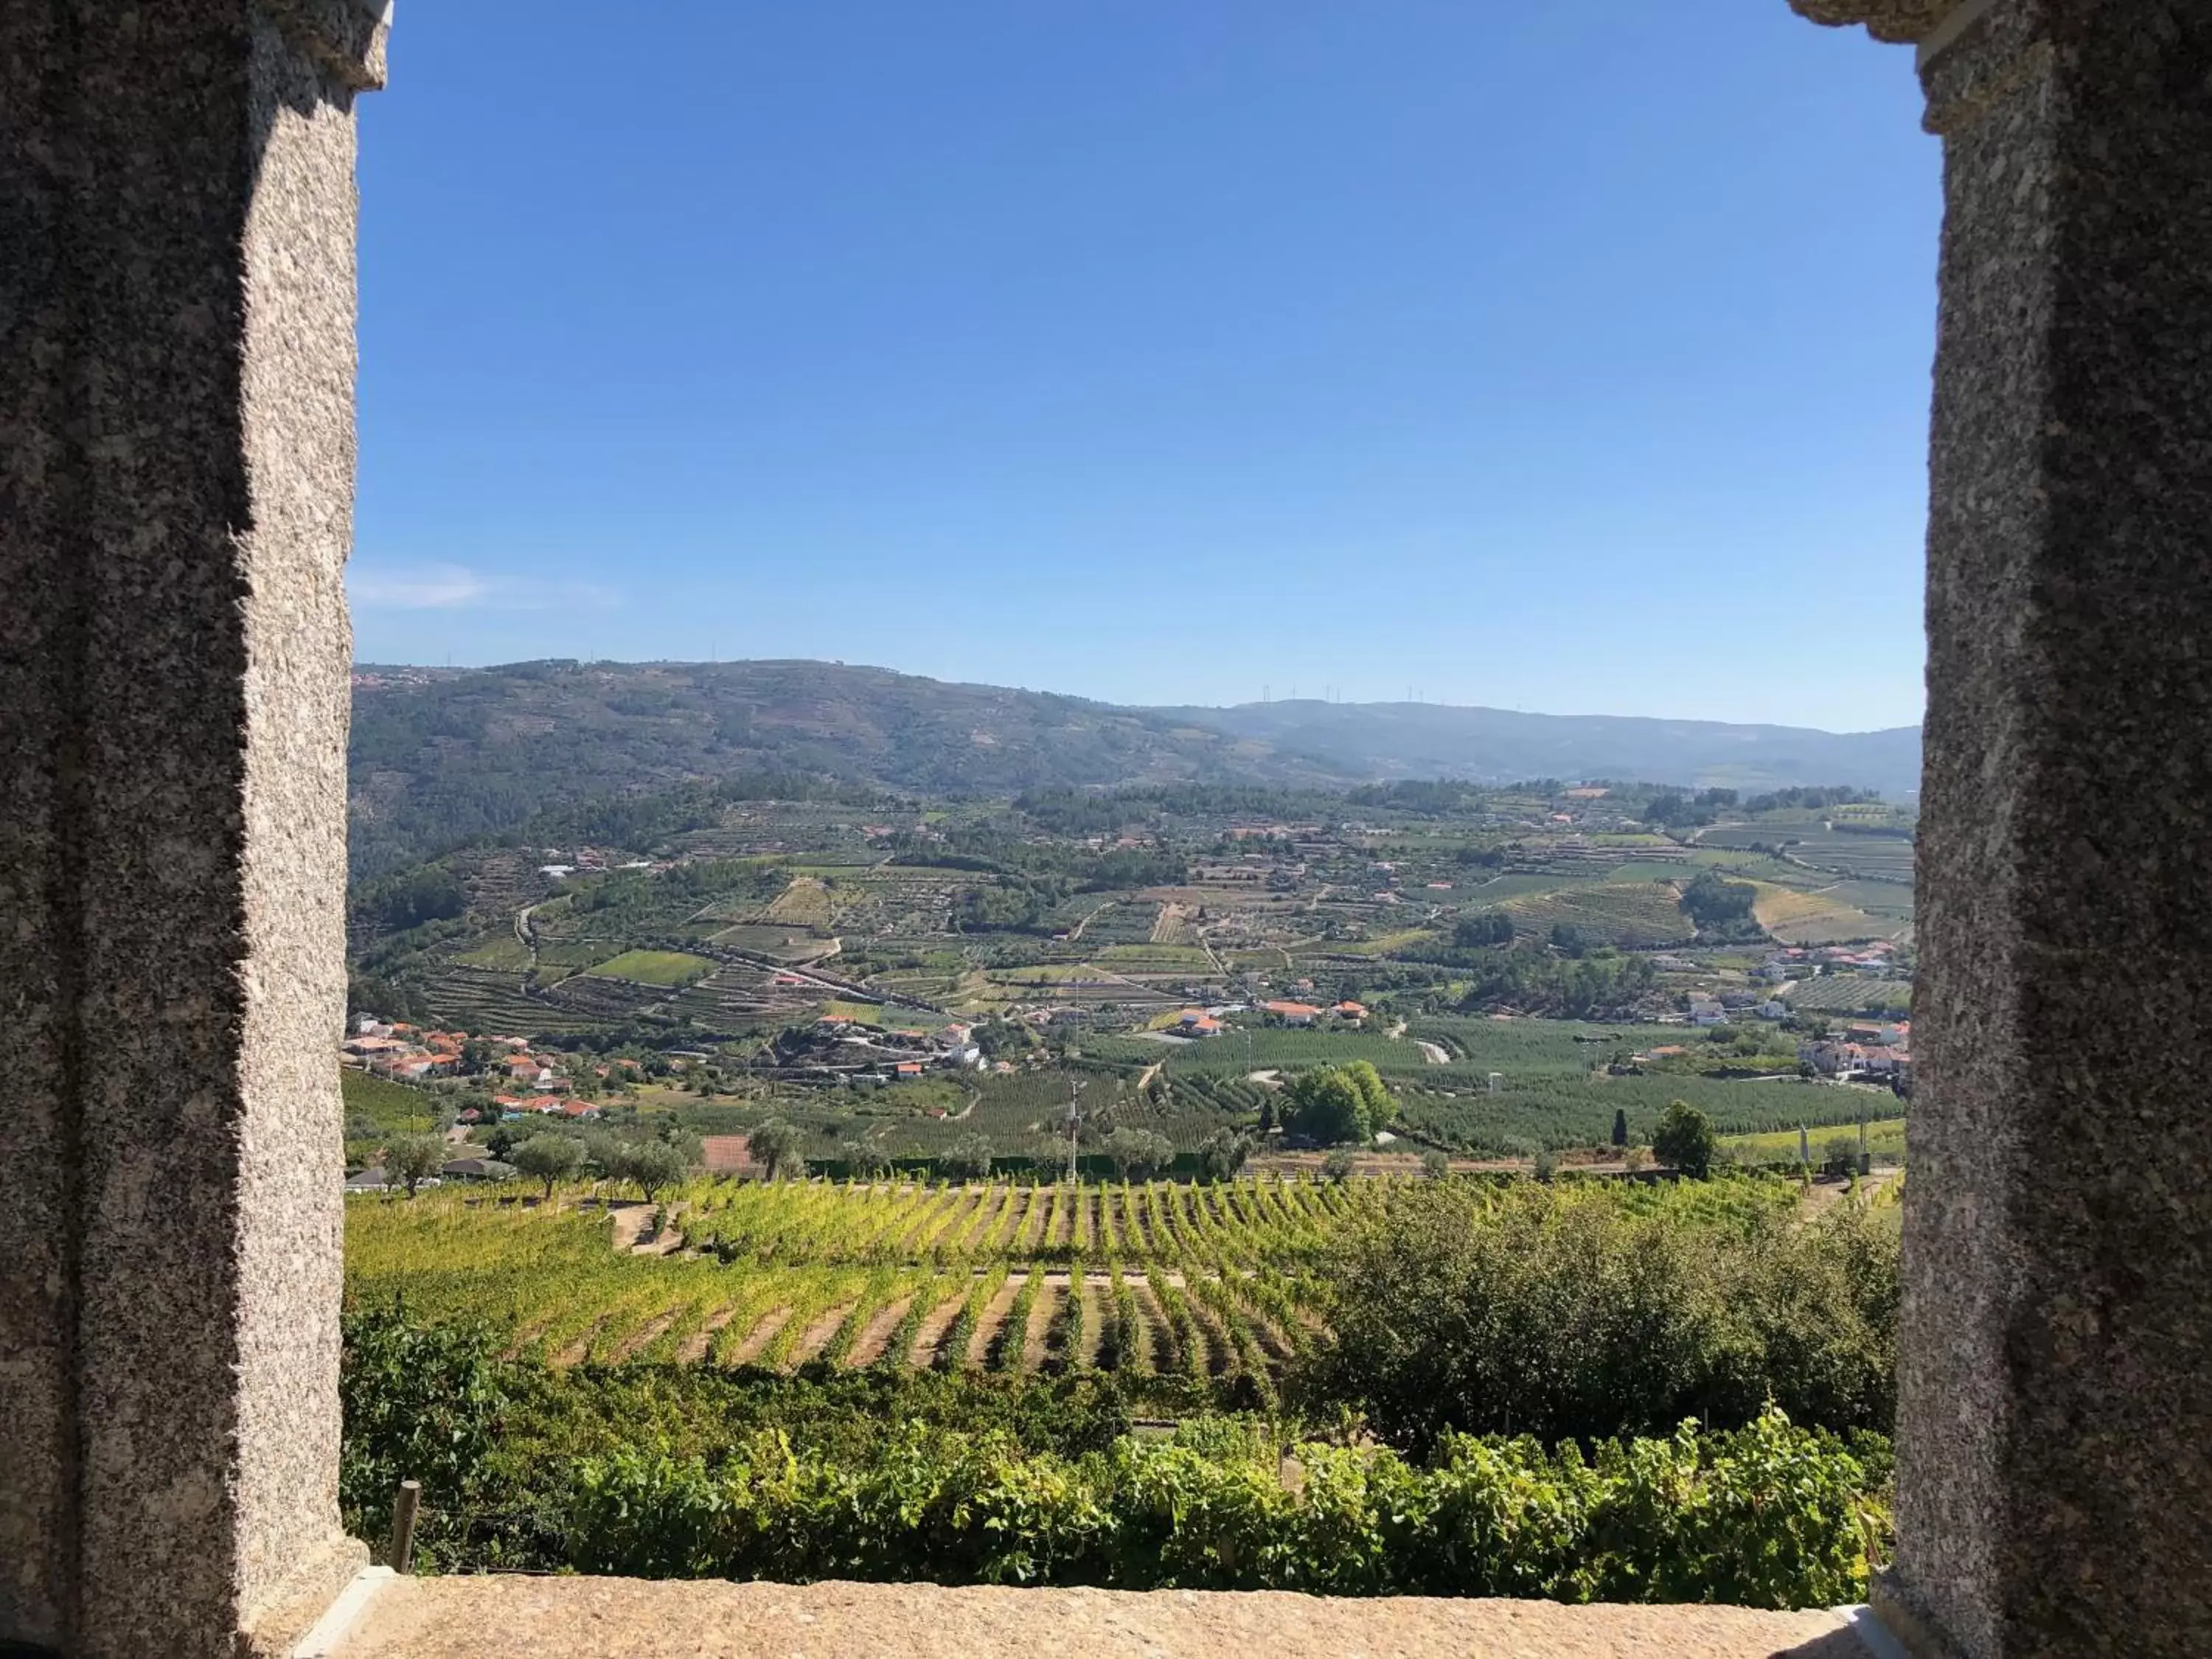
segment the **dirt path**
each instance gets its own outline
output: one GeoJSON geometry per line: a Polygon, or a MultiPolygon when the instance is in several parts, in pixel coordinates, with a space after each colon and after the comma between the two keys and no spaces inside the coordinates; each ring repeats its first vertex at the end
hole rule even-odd
{"type": "Polygon", "coordinates": [[[1066,1296],[1066,1286],[1055,1290],[1048,1280],[1041,1285],[1033,1304],[1022,1350],[1021,1367],[1032,1374],[1039,1370],[1048,1356],[1048,1334],[1066,1296]]]}
{"type": "Polygon", "coordinates": [[[987,1363],[994,1343],[1022,1286],[1023,1277],[1011,1274],[983,1310],[970,1336],[963,1363],[970,1369],[980,1368],[987,1363]]]}
{"type": "Polygon", "coordinates": [[[889,1302],[872,1316],[856,1339],[849,1352],[848,1364],[854,1368],[865,1367],[880,1358],[912,1302],[912,1296],[889,1302]]]}
{"type": "Polygon", "coordinates": [[[735,1316],[738,1308],[732,1305],[724,1307],[708,1316],[696,1331],[687,1336],[678,1346],[676,1355],[676,1362],[683,1364],[700,1364],[706,1359],[716,1337],[735,1316]]]}
{"type": "Polygon", "coordinates": [[[1800,1214],[1808,1218],[1816,1217],[1846,1199],[1863,1206],[1870,1206],[1877,1194],[1902,1172],[1895,1169],[1878,1169],[1859,1182],[1855,1194],[1847,1182],[1815,1182],[1808,1189],[1801,1203],[1800,1214]]]}
{"type": "MultiPolygon", "coordinates": [[[[1043,1285],[1047,1287],[1064,1287],[1071,1282],[1071,1274],[1066,1269],[1048,1269],[1043,1273],[1043,1285]]],[[[1178,1288],[1187,1288],[1188,1279],[1183,1268],[1169,1268],[1159,1271],[1158,1277],[1178,1288]]],[[[1141,1286],[1148,1281],[1143,1269],[1125,1269],[1121,1273],[1121,1280],[1133,1287],[1141,1286]]],[[[1085,1284],[1097,1287],[1110,1287],[1113,1280],[1110,1275],[1102,1271],[1091,1271],[1085,1273],[1085,1284]]]]}
{"type": "Polygon", "coordinates": [[[856,1304],[848,1303],[823,1312],[807,1326],[789,1353],[787,1367],[794,1370],[799,1365],[817,1357],[830,1344],[854,1311],[856,1304]]]}
{"type": "Polygon", "coordinates": [[[787,1307],[779,1307],[770,1310],[756,1322],[752,1329],[732,1354],[728,1363],[732,1368],[755,1363],[792,1316],[792,1310],[787,1307]]]}
{"type": "Polygon", "coordinates": [[[1166,1360],[1170,1332],[1164,1313],[1148,1285],[1139,1284],[1133,1287],[1133,1298],[1136,1312],[1135,1330],[1125,1333],[1124,1348],[1127,1361],[1133,1361],[1138,1370],[1160,1371],[1166,1360]]]}
{"type": "Polygon", "coordinates": [[[921,1320],[908,1356],[908,1364],[913,1370],[930,1369],[950,1327],[956,1320],[965,1298],[964,1290],[931,1310],[921,1320]]]}
{"type": "Polygon", "coordinates": [[[656,1206],[639,1201],[617,1200],[609,1206],[612,1218],[612,1243],[615,1249],[633,1254],[665,1255],[680,1248],[683,1241],[680,1232],[672,1225],[649,1242],[645,1237],[656,1206]]]}
{"type": "Polygon", "coordinates": [[[1424,1040],[1416,1040],[1416,1045],[1420,1050],[1428,1064],[1433,1066],[1443,1066],[1449,1063],[1450,1054],[1438,1043],[1424,1040]]]}
{"type": "Polygon", "coordinates": [[[1091,921],[1114,907],[1115,901],[1109,900],[1079,921],[1069,933],[1068,942],[1079,942],[1085,929],[1091,921]]]}
{"type": "Polygon", "coordinates": [[[1086,1280],[1079,1293],[1083,1298],[1083,1334],[1079,1354],[1074,1357],[1077,1363],[1085,1367],[1096,1366],[1104,1333],[1103,1322],[1109,1310],[1107,1299],[1086,1280]]]}
{"type": "Polygon", "coordinates": [[[565,1346],[548,1360],[548,1364],[556,1369],[565,1369],[581,1363],[588,1355],[592,1346],[611,1316],[611,1313],[597,1322],[588,1329],[565,1346]]]}
{"type": "Polygon", "coordinates": [[[610,1357],[611,1363],[619,1364],[631,1359],[642,1349],[662,1335],[674,1324],[678,1316],[674,1310],[657,1316],[643,1323],[616,1346],[610,1357]]]}

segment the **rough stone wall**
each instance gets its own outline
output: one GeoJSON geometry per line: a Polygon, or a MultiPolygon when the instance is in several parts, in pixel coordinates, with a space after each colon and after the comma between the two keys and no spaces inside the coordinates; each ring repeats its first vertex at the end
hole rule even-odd
{"type": "Polygon", "coordinates": [[[1930,125],[1945,135],[1947,211],[1931,467],[1927,755],[1919,857],[1921,965],[1900,1374],[1899,1596],[1950,1644],[1971,1656],[2212,1652],[2212,1605],[2201,1567],[2212,1484],[2202,1431],[2212,1416],[2212,1130],[2197,1059],[2212,1032],[2212,11],[2197,3],[2001,0],[1927,64],[1930,125]]]}
{"type": "Polygon", "coordinates": [[[339,1535],[335,1503],[339,1115],[332,1042],[342,1012],[343,767],[349,648],[339,575],[350,532],[353,234],[351,89],[286,2],[282,31],[254,0],[174,0],[157,7],[56,0],[0,12],[0,1017],[16,1040],[0,1094],[0,1636],[87,1654],[229,1654],[238,1630],[273,1601],[327,1589],[358,1555],[339,1535]]]}

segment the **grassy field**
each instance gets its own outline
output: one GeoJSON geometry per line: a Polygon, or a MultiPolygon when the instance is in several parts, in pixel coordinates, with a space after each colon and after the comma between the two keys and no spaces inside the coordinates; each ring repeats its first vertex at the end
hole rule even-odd
{"type": "Polygon", "coordinates": [[[763,920],[767,923],[805,927],[827,927],[832,917],[831,900],[823,881],[817,877],[804,875],[795,877],[789,886],[763,912],[763,920]]]}
{"type": "Polygon", "coordinates": [[[712,972],[716,964],[712,960],[683,952],[635,950],[626,951],[587,970],[589,977],[626,981],[646,985],[672,987],[685,984],[712,972]]]}

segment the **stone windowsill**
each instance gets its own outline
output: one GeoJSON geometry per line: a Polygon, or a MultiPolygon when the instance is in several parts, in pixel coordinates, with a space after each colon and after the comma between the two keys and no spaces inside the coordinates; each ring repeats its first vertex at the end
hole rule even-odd
{"type": "Polygon", "coordinates": [[[806,1586],[552,1577],[459,1577],[386,1580],[339,1640],[295,1649],[320,1659],[1025,1659],[1056,1652],[1100,1659],[1868,1659],[1881,1644],[1878,1633],[1863,1645],[1856,1615],[1824,1610],[1786,1613],[1718,1607],[1560,1606],[1550,1602],[1446,1599],[1333,1600],[1285,1593],[1131,1592],[830,1583],[806,1586]]]}

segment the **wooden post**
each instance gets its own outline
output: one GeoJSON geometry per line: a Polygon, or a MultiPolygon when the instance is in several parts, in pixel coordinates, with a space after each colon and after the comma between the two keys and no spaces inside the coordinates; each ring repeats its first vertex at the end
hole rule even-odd
{"type": "Polygon", "coordinates": [[[415,1529],[421,1494],[420,1482],[412,1479],[401,1481],[395,1496],[386,1563],[398,1575],[410,1573],[415,1529]]]}

